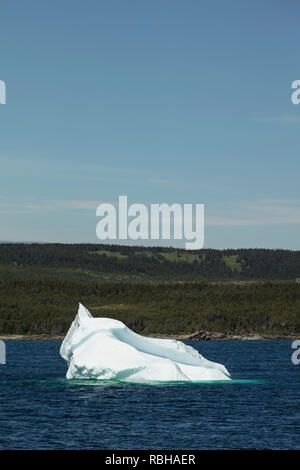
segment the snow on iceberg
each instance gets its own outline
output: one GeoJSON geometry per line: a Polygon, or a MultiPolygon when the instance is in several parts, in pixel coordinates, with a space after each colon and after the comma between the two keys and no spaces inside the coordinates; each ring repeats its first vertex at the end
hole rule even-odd
{"type": "Polygon", "coordinates": [[[120,321],[107,318],[93,318],[89,311],[80,303],[79,310],[61,346],[60,354],[68,363],[67,379],[84,378],[105,380],[112,379],[130,382],[145,382],[194,381],[230,380],[230,374],[223,365],[207,360],[193,348],[179,341],[164,339],[149,338],[141,336],[133,332],[120,321]]]}

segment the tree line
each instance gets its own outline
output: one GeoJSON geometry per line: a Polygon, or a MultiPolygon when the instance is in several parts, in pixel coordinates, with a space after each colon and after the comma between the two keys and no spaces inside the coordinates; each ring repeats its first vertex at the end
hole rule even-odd
{"type": "MultiPolygon", "coordinates": [[[[135,276],[142,279],[179,280],[247,280],[254,279],[277,280],[294,280],[300,277],[300,251],[255,249],[221,250],[205,249],[194,251],[189,251],[170,248],[151,248],[96,244],[14,244],[0,244],[0,278],[2,273],[4,278],[7,267],[20,268],[51,268],[52,270],[67,269],[87,270],[95,274],[101,273],[111,275],[135,276]]],[[[27,269],[28,274],[31,269],[27,269]]]]}
{"type": "Polygon", "coordinates": [[[0,334],[38,334],[61,335],[66,333],[77,312],[78,302],[82,302],[95,316],[119,319],[136,332],[144,334],[185,334],[200,330],[234,334],[300,334],[300,291],[299,284],[290,281],[284,282],[273,281],[241,284],[227,283],[162,283],[158,285],[125,283],[81,283],[69,281],[39,280],[14,281],[0,281],[0,334]]]}

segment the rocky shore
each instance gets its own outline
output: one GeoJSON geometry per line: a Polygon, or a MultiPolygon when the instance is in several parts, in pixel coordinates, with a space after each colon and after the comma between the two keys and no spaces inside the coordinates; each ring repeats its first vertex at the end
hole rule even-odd
{"type": "MultiPolygon", "coordinates": [[[[249,341],[272,340],[293,340],[300,339],[300,335],[282,334],[267,335],[265,334],[227,334],[216,332],[198,331],[190,334],[174,335],[153,334],[148,336],[150,337],[164,339],[171,339],[183,341],[205,341],[212,340],[210,341],[243,340],[249,341]]],[[[0,341],[63,341],[64,336],[58,335],[53,336],[44,334],[39,335],[0,335],[0,341]]]]}
{"type": "Polygon", "coordinates": [[[64,336],[54,336],[42,334],[40,335],[0,335],[0,341],[51,341],[62,341],[64,338],[64,336]]]}
{"type": "Polygon", "coordinates": [[[274,335],[266,334],[227,334],[216,332],[210,332],[200,331],[189,335],[182,335],[176,336],[177,341],[178,340],[186,341],[190,340],[203,341],[214,340],[212,341],[221,340],[248,340],[246,341],[252,340],[256,341],[261,340],[292,340],[299,339],[300,335],[280,334],[272,334],[274,335]]]}

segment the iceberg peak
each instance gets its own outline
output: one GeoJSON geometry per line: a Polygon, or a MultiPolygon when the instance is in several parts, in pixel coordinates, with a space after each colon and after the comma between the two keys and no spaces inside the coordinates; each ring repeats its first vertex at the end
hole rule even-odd
{"type": "Polygon", "coordinates": [[[78,314],[78,318],[79,320],[85,318],[93,318],[90,312],[84,306],[84,305],[79,302],[78,314]]]}

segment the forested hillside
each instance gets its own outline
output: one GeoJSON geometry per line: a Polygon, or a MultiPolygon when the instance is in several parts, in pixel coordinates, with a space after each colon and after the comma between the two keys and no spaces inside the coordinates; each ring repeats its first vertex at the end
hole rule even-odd
{"type": "Polygon", "coordinates": [[[83,244],[66,245],[54,244],[0,244],[0,334],[41,334],[58,335],[65,334],[76,313],[79,301],[84,303],[94,315],[120,319],[135,331],[144,334],[188,334],[198,330],[212,331],[229,334],[272,334],[289,335],[300,334],[300,283],[296,281],[300,276],[300,252],[277,250],[213,250],[189,251],[160,248],[145,248],[118,246],[83,244]]]}
{"type": "Polygon", "coordinates": [[[239,334],[259,333],[272,334],[293,334],[300,333],[300,286],[294,282],[270,282],[242,284],[222,283],[217,285],[205,283],[159,284],[155,285],[116,283],[82,283],[66,281],[1,281],[0,286],[0,332],[10,334],[44,334],[57,335],[66,333],[77,311],[79,301],[88,307],[93,315],[119,319],[135,331],[144,334],[174,334],[189,333],[200,330],[239,334]]]}
{"type": "Polygon", "coordinates": [[[85,280],[103,280],[118,281],[159,280],[168,281],[189,280],[193,281],[206,280],[294,280],[300,276],[300,251],[252,249],[226,250],[205,249],[197,251],[188,251],[169,248],[150,248],[91,244],[0,244],[0,277],[11,278],[30,278],[36,275],[44,278],[48,277],[85,280]]]}

